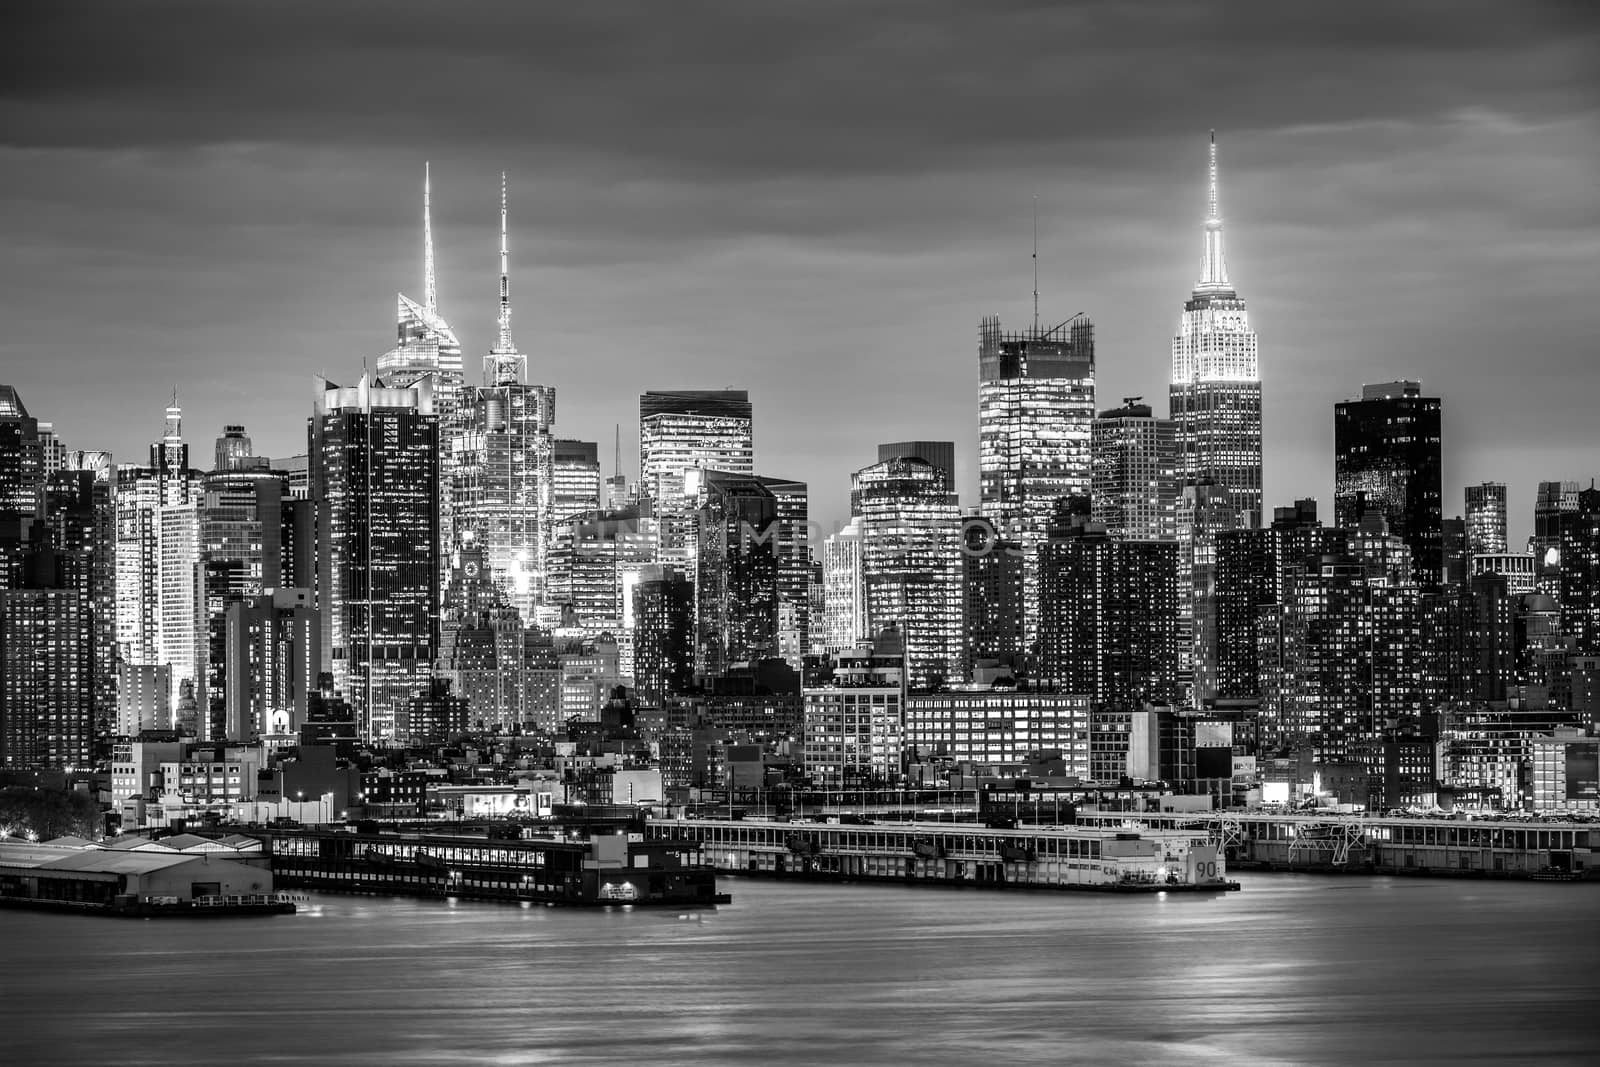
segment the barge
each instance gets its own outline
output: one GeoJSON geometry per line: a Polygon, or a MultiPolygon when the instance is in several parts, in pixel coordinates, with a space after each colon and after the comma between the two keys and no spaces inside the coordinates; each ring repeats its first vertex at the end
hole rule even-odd
{"type": "Polygon", "coordinates": [[[1228,879],[1222,847],[1208,829],[1104,829],[1089,827],[990,828],[971,824],[930,823],[846,824],[754,819],[685,818],[648,820],[646,839],[691,850],[700,863],[721,873],[786,878],[974,887],[1122,892],[1237,891],[1239,883],[1228,879]]]}
{"type": "Polygon", "coordinates": [[[264,836],[274,876],[280,886],[314,891],[455,898],[579,906],[657,905],[676,907],[717,905],[732,899],[716,889],[716,872],[688,857],[694,848],[668,841],[649,841],[638,831],[501,838],[423,831],[357,833],[345,829],[271,829],[264,836]]]}

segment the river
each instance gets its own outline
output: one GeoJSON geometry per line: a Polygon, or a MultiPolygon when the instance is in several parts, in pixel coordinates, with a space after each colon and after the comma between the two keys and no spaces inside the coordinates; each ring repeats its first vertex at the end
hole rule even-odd
{"type": "Polygon", "coordinates": [[[734,903],[706,912],[597,911],[319,894],[296,917],[139,921],[0,911],[0,1061],[9,1064],[604,1064],[1332,1064],[1505,1062],[1594,1063],[1600,1050],[1600,885],[1245,874],[1243,892],[1212,895],[1126,896],[728,881],[734,903]]]}

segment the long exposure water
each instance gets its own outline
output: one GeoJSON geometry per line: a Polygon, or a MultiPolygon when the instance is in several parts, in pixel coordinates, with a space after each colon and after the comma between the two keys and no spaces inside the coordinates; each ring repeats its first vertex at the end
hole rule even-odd
{"type": "Polygon", "coordinates": [[[1600,1050],[1600,886],[1246,874],[1243,892],[1210,896],[1115,896],[728,881],[735,902],[713,911],[581,910],[319,894],[296,917],[141,921],[0,911],[0,1064],[797,1064],[1594,1063],[1600,1050]]]}

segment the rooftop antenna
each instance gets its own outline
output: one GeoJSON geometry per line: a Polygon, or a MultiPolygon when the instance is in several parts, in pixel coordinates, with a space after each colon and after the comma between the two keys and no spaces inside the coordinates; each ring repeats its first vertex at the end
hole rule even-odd
{"type": "Polygon", "coordinates": [[[616,423],[615,428],[614,463],[615,469],[614,477],[621,478],[620,457],[620,423],[616,423]]]}
{"type": "Polygon", "coordinates": [[[430,314],[437,313],[437,299],[433,244],[431,226],[431,164],[425,160],[424,204],[424,306],[430,314]]]}
{"type": "Polygon", "coordinates": [[[1039,336],[1039,300],[1038,277],[1038,199],[1036,193],[1033,198],[1033,250],[1032,254],[1033,268],[1033,335],[1036,340],[1039,336]]]}

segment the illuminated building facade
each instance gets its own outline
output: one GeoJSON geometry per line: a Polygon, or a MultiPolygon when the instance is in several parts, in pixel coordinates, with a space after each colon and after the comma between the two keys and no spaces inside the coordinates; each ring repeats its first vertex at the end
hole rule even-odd
{"type": "Polygon", "coordinates": [[[1505,483],[1485,482],[1480,484],[1467,486],[1465,490],[1465,515],[1468,556],[1502,554],[1508,552],[1507,525],[1507,500],[1505,483]]]}
{"type": "Polygon", "coordinates": [[[696,558],[696,671],[708,675],[721,674],[732,665],[775,656],[778,644],[780,562],[778,500],[761,478],[733,475],[714,470],[702,473],[696,558]]]}
{"type": "Polygon", "coordinates": [[[908,687],[915,689],[937,688],[959,676],[962,663],[961,619],[962,602],[961,525],[955,492],[947,484],[944,472],[923,460],[899,458],[867,466],[853,475],[852,514],[862,537],[862,571],[869,633],[896,626],[905,642],[908,687]]]}
{"type": "Polygon", "coordinates": [[[620,512],[595,512],[558,523],[550,557],[550,604],[559,614],[556,624],[561,632],[595,640],[604,632],[619,638],[632,626],[632,592],[644,567],[657,561],[657,522],[636,507],[620,512]]]}
{"type": "Polygon", "coordinates": [[[957,763],[1017,765],[1041,758],[1058,756],[1066,763],[1065,775],[1086,779],[1090,777],[1090,698],[1084,695],[1033,691],[955,691],[907,696],[903,744],[911,760],[921,762],[944,758],[957,763]]]}
{"type": "Polygon", "coordinates": [[[466,700],[472,724],[507,730],[540,722],[553,708],[553,694],[544,696],[554,685],[554,661],[541,634],[526,627],[519,611],[508,603],[496,582],[483,545],[472,543],[462,545],[456,552],[444,598],[436,675],[450,684],[456,696],[466,700]],[[541,700],[551,707],[542,709],[541,700]]]}
{"type": "Polygon", "coordinates": [[[762,476],[755,479],[773,495],[776,508],[776,524],[774,528],[774,547],[777,559],[778,607],[778,643],[774,654],[798,669],[810,642],[811,615],[810,588],[813,575],[810,542],[808,486],[805,482],[762,476]]]}
{"type": "MultiPolygon", "coordinates": [[[[175,396],[167,409],[163,439],[151,445],[149,466],[122,465],[116,469],[114,500],[116,531],[116,621],[119,658],[131,664],[162,663],[162,616],[167,611],[162,602],[162,508],[187,506],[196,494],[199,474],[188,465],[188,448],[182,437],[182,413],[175,396]]],[[[176,619],[183,608],[175,604],[171,609],[176,619]]],[[[173,678],[174,702],[180,679],[173,678]]]]}
{"type": "Polygon", "coordinates": [[[636,698],[642,706],[661,707],[670,698],[689,688],[694,682],[695,586],[678,568],[653,565],[645,568],[634,591],[634,637],[633,670],[636,698]]]}
{"type": "Polygon", "coordinates": [[[414,690],[424,685],[434,662],[439,611],[439,427],[427,378],[411,389],[390,388],[364,377],[352,388],[321,381],[310,429],[311,484],[321,523],[317,561],[317,592],[322,615],[323,669],[332,673],[335,688],[355,707],[364,737],[382,743],[405,737],[404,708],[414,690]]]}
{"type": "Polygon", "coordinates": [[[1187,634],[1183,670],[1192,680],[1191,696],[1196,706],[1215,694],[1216,639],[1211,589],[1214,578],[1214,539],[1223,530],[1252,525],[1262,509],[1262,392],[1256,333],[1251,328],[1246,306],[1228,277],[1219,204],[1215,132],[1210,142],[1209,195],[1200,278],[1187,301],[1173,342],[1169,403],[1178,452],[1177,471],[1181,494],[1177,524],[1180,545],[1181,603],[1187,634]]]}
{"type": "Polygon", "coordinates": [[[1023,628],[1024,554],[1020,542],[1005,539],[997,526],[986,518],[974,516],[963,521],[962,531],[964,676],[969,678],[978,664],[988,661],[1018,669],[1023,667],[1027,648],[1023,628]]]}
{"type": "Polygon", "coordinates": [[[220,739],[247,744],[266,734],[285,738],[305,723],[321,660],[320,618],[307,589],[275,589],[230,603],[224,613],[225,723],[220,739]]]}
{"type": "MultiPolygon", "coordinates": [[[[92,607],[79,589],[62,587],[53,576],[36,573],[22,577],[23,587],[0,590],[0,768],[89,769],[93,764],[92,607]]],[[[22,567],[24,572],[55,565],[36,556],[22,567]]]]}
{"type": "Polygon", "coordinates": [[[1577,481],[1541,481],[1538,485],[1533,520],[1533,533],[1529,542],[1529,549],[1536,559],[1538,588],[1542,592],[1559,596],[1560,582],[1560,545],[1563,516],[1577,510],[1580,485],[1577,481]]]}
{"type": "Polygon", "coordinates": [[[822,627],[823,643],[827,652],[838,652],[852,647],[866,635],[866,600],[862,566],[862,538],[859,524],[853,517],[842,529],[826,538],[822,548],[822,577],[824,610],[822,627]]]}
{"type": "Polygon", "coordinates": [[[1177,691],[1178,643],[1177,617],[1178,547],[1175,542],[1121,540],[1110,537],[1103,526],[1080,516],[1068,519],[1064,514],[1038,552],[1042,588],[1039,653],[1035,681],[1060,692],[1086,695],[1095,705],[1172,701],[1177,691]]]}
{"type": "Polygon", "coordinates": [[[1600,491],[1592,487],[1578,492],[1575,508],[1562,514],[1559,527],[1559,600],[1563,630],[1575,640],[1574,654],[1582,656],[1600,655],[1600,491]]]}
{"type": "Polygon", "coordinates": [[[1440,399],[1422,396],[1419,382],[1399,381],[1364,386],[1361,399],[1335,404],[1335,524],[1353,530],[1369,510],[1381,513],[1390,531],[1404,539],[1412,550],[1414,571],[1419,583],[1433,589],[1441,583],[1443,563],[1441,468],[1440,399]]]}
{"type": "Polygon", "coordinates": [[[660,562],[681,564],[692,569],[700,472],[709,469],[746,477],[754,474],[752,405],[745,390],[695,391],[651,391],[640,396],[641,496],[648,498],[659,525],[660,562]]]}
{"type": "Polygon", "coordinates": [[[445,419],[454,411],[459,392],[464,384],[464,368],[460,343],[450,326],[439,314],[431,226],[431,177],[425,164],[423,227],[424,253],[424,293],[421,302],[397,293],[397,346],[377,359],[377,376],[394,387],[412,388],[425,377],[431,380],[436,412],[445,419]]]}
{"type": "Polygon", "coordinates": [[[1068,495],[1088,497],[1091,487],[1091,431],[1096,412],[1094,330],[1091,320],[1080,314],[1054,327],[1017,333],[1002,331],[998,317],[984,317],[980,326],[979,361],[979,477],[982,514],[999,526],[1005,539],[1020,544],[1024,553],[1024,630],[1032,639],[1039,622],[1039,590],[1035,564],[1037,546],[1044,539],[1055,501],[1068,495]]]}
{"type": "Polygon", "coordinates": [[[502,175],[499,335],[485,362],[486,386],[464,389],[454,416],[445,423],[446,455],[451,547],[472,542],[485,546],[487,562],[509,603],[517,608],[526,622],[548,621],[541,612],[547,603],[548,558],[555,503],[555,389],[525,383],[526,359],[512,339],[505,184],[502,175]]]}
{"type": "Polygon", "coordinates": [[[103,453],[67,453],[64,468],[50,475],[46,486],[44,516],[48,547],[56,553],[63,569],[63,583],[82,592],[91,610],[91,647],[90,654],[95,724],[109,728],[116,718],[116,690],[115,518],[109,456],[103,453]]]}
{"type": "Polygon", "coordinates": [[[1151,408],[1131,398],[1120,408],[1104,411],[1093,422],[1091,432],[1091,496],[1093,520],[1104,525],[1112,537],[1136,540],[1176,540],[1178,493],[1177,470],[1178,454],[1175,422],[1154,417],[1151,408]]]}
{"type": "MultiPolygon", "coordinates": [[[[905,712],[907,692],[907,649],[900,634],[891,629],[833,656],[831,680],[825,685],[803,687],[803,764],[807,777],[817,786],[879,785],[897,782],[903,773],[905,712]]],[[[942,485],[943,474],[936,475],[942,485]]]]}
{"type": "Polygon", "coordinates": [[[597,443],[559,438],[553,441],[553,496],[552,515],[553,521],[560,521],[573,516],[598,510],[603,506],[597,443]]]}

